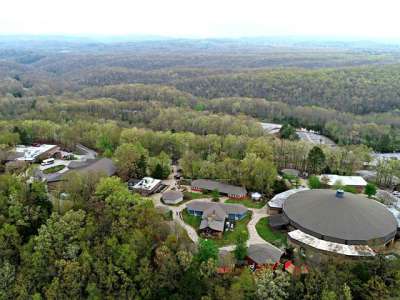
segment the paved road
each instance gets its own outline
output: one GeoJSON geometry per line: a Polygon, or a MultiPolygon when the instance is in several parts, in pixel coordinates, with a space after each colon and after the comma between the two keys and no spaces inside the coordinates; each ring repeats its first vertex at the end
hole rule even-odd
{"type": "Polygon", "coordinates": [[[81,144],[77,144],[76,147],[77,148],[83,152],[84,154],[77,156],[84,156],[80,158],[81,160],[94,159],[96,158],[97,154],[97,152],[91,149],[86,147],[81,144]]]}

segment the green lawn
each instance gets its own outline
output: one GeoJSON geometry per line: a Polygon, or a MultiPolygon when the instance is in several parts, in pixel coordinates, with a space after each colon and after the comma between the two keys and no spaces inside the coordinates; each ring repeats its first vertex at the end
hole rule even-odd
{"type": "Polygon", "coordinates": [[[214,239],[214,241],[217,245],[219,247],[236,244],[236,242],[238,235],[242,232],[244,232],[246,236],[246,241],[248,240],[249,236],[247,228],[247,224],[251,219],[252,212],[250,211],[249,211],[244,219],[240,220],[241,221],[236,221],[235,226],[233,231],[225,231],[222,238],[218,238],[214,239]]]}
{"type": "Polygon", "coordinates": [[[200,193],[194,192],[190,192],[188,191],[183,193],[184,195],[184,200],[191,200],[198,199],[211,198],[211,195],[207,194],[200,193]]]}
{"type": "Polygon", "coordinates": [[[54,166],[43,170],[43,173],[46,174],[55,173],[65,168],[65,166],[63,165],[56,165],[58,166],[54,166]]]}
{"type": "Polygon", "coordinates": [[[268,217],[267,217],[260,219],[260,220],[256,225],[256,229],[258,234],[266,241],[278,247],[282,246],[283,245],[287,245],[287,239],[286,234],[276,230],[271,229],[269,225],[269,222],[268,217]]]}
{"type": "Polygon", "coordinates": [[[244,198],[246,199],[229,199],[224,202],[226,203],[237,204],[241,204],[249,208],[262,208],[264,205],[265,207],[266,202],[262,201],[253,201],[253,200],[249,198],[244,198]]]}
{"type": "Polygon", "coordinates": [[[188,212],[185,208],[182,212],[182,215],[184,222],[191,226],[197,231],[200,225],[201,221],[201,217],[199,216],[194,216],[188,213],[188,212]]]}

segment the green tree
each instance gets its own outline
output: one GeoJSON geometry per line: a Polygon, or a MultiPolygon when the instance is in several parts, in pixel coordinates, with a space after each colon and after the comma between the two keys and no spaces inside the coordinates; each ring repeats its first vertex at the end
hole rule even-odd
{"type": "Polygon", "coordinates": [[[211,259],[217,260],[218,258],[218,248],[214,242],[212,240],[208,239],[200,239],[198,246],[198,252],[196,256],[197,260],[200,262],[205,262],[211,259]]]}
{"type": "Polygon", "coordinates": [[[246,233],[242,232],[238,234],[236,238],[236,246],[234,251],[235,257],[238,261],[243,261],[247,255],[246,237],[246,233]]]}
{"type": "Polygon", "coordinates": [[[163,170],[162,166],[158,163],[157,163],[155,168],[153,172],[151,174],[152,177],[155,178],[159,179],[163,179],[163,170]]]}
{"type": "Polygon", "coordinates": [[[160,179],[167,179],[171,172],[171,160],[169,156],[164,152],[161,152],[158,156],[152,157],[149,158],[147,164],[148,170],[152,177],[160,179]]]}
{"type": "Polygon", "coordinates": [[[313,175],[308,178],[308,184],[311,189],[317,189],[321,188],[322,185],[318,177],[313,175]]]}
{"type": "Polygon", "coordinates": [[[321,170],[325,167],[325,162],[326,160],[325,155],[321,148],[317,146],[314,146],[310,151],[308,155],[307,160],[308,169],[311,174],[320,174],[321,170]]]}
{"type": "Polygon", "coordinates": [[[327,289],[323,290],[321,300],[337,300],[338,298],[335,292],[334,291],[326,290],[327,289]]]}
{"type": "Polygon", "coordinates": [[[296,129],[292,126],[290,124],[286,123],[280,129],[279,133],[280,137],[284,139],[295,140],[299,140],[299,137],[297,133],[296,134],[296,129]]]}
{"type": "Polygon", "coordinates": [[[255,292],[256,298],[261,300],[268,299],[281,300],[288,299],[289,293],[290,279],[288,274],[281,271],[274,271],[269,268],[265,268],[258,271],[255,276],[255,282],[256,288],[255,292]]]}
{"type": "Polygon", "coordinates": [[[370,198],[376,194],[377,193],[377,189],[375,185],[371,183],[368,183],[365,187],[364,192],[368,197],[369,198],[370,198]]]}
{"type": "Polygon", "coordinates": [[[146,162],[148,157],[148,153],[146,149],[144,149],[142,145],[138,143],[134,144],[123,144],[118,147],[115,152],[114,157],[114,161],[116,165],[118,174],[122,179],[127,180],[131,178],[142,178],[146,173],[146,162]]]}
{"type": "Polygon", "coordinates": [[[212,194],[212,201],[217,202],[219,201],[220,194],[218,190],[216,189],[214,189],[211,194],[212,194]]]}

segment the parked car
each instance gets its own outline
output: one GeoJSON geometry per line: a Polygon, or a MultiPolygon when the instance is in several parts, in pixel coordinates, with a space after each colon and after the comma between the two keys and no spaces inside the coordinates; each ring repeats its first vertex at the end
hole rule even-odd
{"type": "Polygon", "coordinates": [[[50,165],[54,164],[54,160],[55,162],[54,158],[48,158],[50,159],[46,159],[42,161],[41,165],[44,166],[50,165]]]}

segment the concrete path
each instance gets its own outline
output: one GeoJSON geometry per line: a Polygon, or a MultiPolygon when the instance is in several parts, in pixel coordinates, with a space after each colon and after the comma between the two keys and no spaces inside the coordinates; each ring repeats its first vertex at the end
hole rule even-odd
{"type": "MultiPolygon", "coordinates": [[[[174,220],[185,229],[189,237],[194,243],[198,243],[199,237],[196,230],[192,227],[184,222],[182,216],[182,212],[186,207],[187,204],[193,201],[205,201],[209,202],[212,200],[209,198],[197,199],[186,202],[178,206],[174,206],[166,205],[161,202],[161,194],[160,193],[150,196],[153,200],[155,206],[161,206],[166,207],[172,211],[173,219],[174,220]]],[[[276,248],[275,246],[267,242],[261,238],[258,234],[255,226],[261,218],[268,216],[266,205],[260,209],[252,208],[248,208],[252,213],[252,217],[247,226],[249,234],[249,238],[247,242],[247,246],[255,244],[267,244],[272,247],[276,248]]],[[[176,170],[174,165],[173,173],[167,179],[162,182],[170,187],[166,190],[168,190],[176,186],[176,181],[173,176],[176,170]]],[[[232,251],[235,249],[235,245],[228,245],[219,248],[220,251],[226,250],[227,251],[232,251]]],[[[221,197],[219,202],[224,203],[228,198],[226,197],[221,197]]]]}
{"type": "Polygon", "coordinates": [[[264,207],[260,209],[255,209],[249,208],[252,212],[252,217],[248,224],[247,223],[247,227],[249,234],[249,240],[247,241],[247,245],[267,243],[264,239],[261,238],[257,232],[256,228],[256,224],[258,223],[261,218],[266,217],[268,216],[267,212],[266,207],[264,207]]]}
{"type": "MultiPolygon", "coordinates": [[[[247,227],[249,234],[249,238],[247,242],[248,247],[255,244],[265,244],[273,248],[280,249],[268,242],[261,238],[257,232],[256,227],[255,227],[261,218],[267,217],[268,215],[267,211],[266,206],[263,207],[259,209],[251,208],[248,209],[253,212],[252,213],[252,217],[248,224],[247,223],[247,227]]],[[[234,250],[236,246],[234,245],[226,245],[228,246],[220,247],[219,250],[222,251],[234,251],[234,250]]]]}

